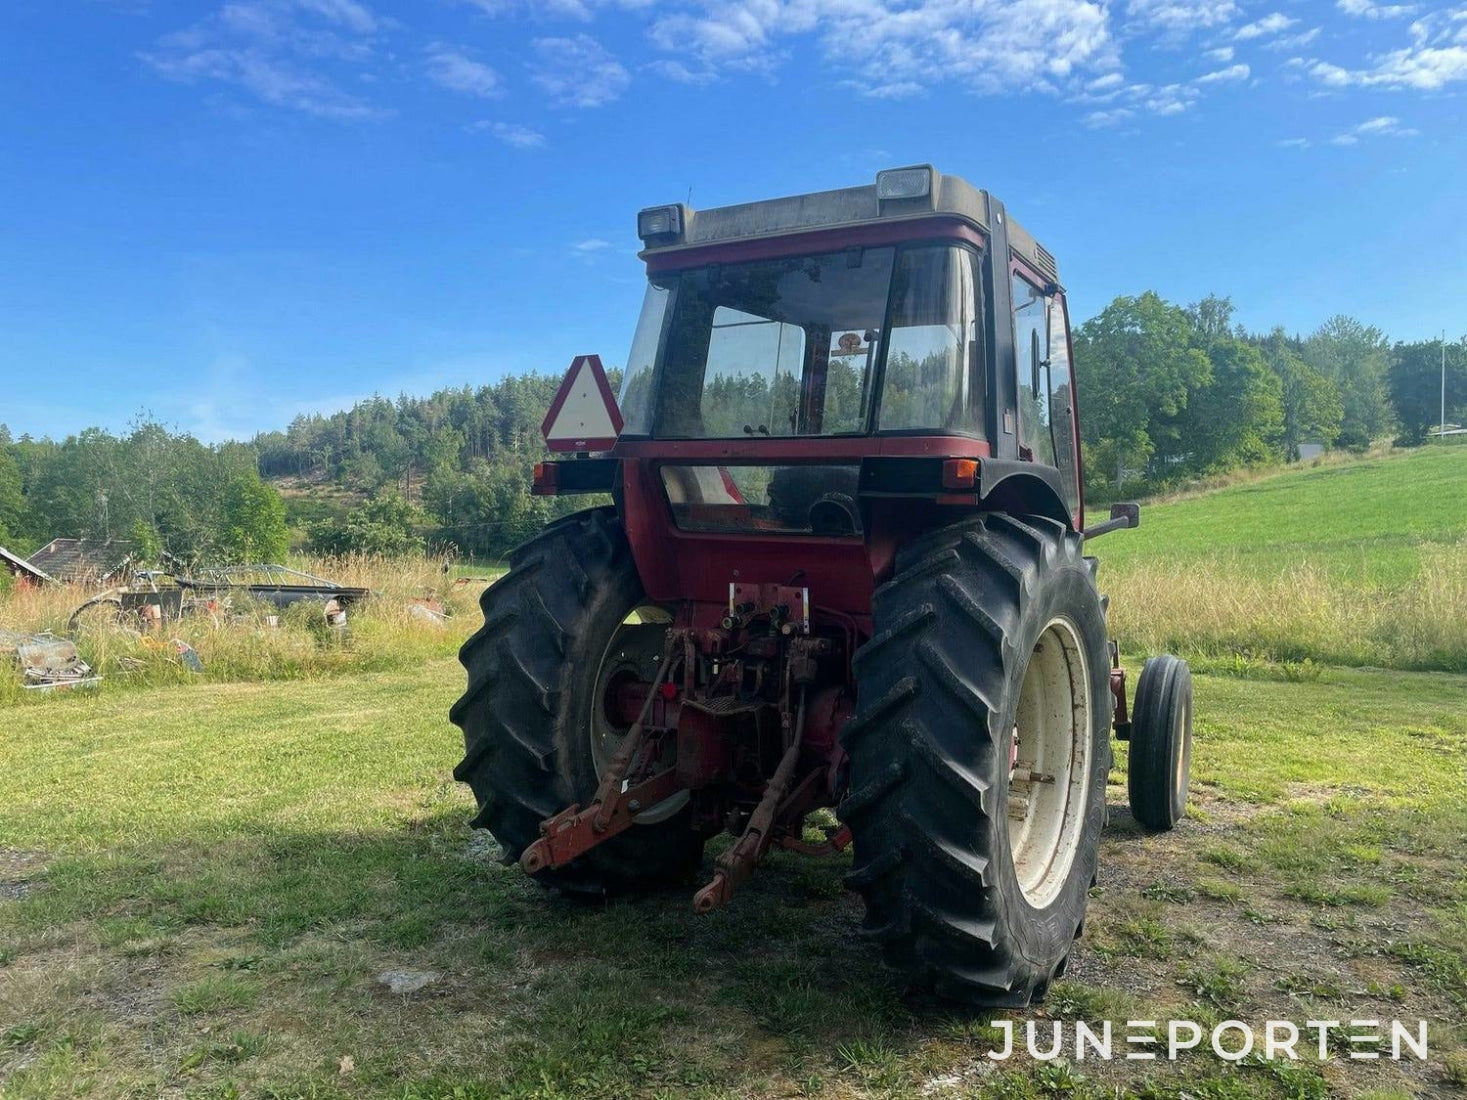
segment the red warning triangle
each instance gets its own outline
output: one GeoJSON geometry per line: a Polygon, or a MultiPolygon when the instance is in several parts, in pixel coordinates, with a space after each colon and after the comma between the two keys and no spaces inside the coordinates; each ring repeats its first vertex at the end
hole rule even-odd
{"type": "Polygon", "coordinates": [[[623,420],[598,355],[582,355],[574,358],[542,424],[542,434],[550,450],[564,452],[606,451],[612,448],[623,426],[623,420]]]}

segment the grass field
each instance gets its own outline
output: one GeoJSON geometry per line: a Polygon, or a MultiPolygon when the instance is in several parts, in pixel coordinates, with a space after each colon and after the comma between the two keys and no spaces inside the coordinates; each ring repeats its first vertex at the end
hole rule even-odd
{"type": "MultiPolygon", "coordinates": [[[[1149,569],[1207,576],[1225,566],[1266,588],[1310,563],[1324,593],[1399,592],[1467,534],[1450,501],[1422,500],[1417,542],[1372,527],[1388,565],[1353,564],[1348,524],[1295,518],[1320,494],[1319,469],[1146,509],[1143,527],[1097,543],[1120,632],[1134,648],[1149,615],[1173,615],[1174,642],[1205,659],[1197,683],[1194,809],[1171,835],[1143,836],[1125,810],[1124,745],[1108,792],[1112,810],[1084,936],[1066,979],[1021,1020],[1428,1020],[1429,1059],[1356,1061],[1337,1043],[1328,1061],[1223,1063],[1207,1054],[1169,1062],[991,1062],[994,1013],[966,1014],[902,988],[858,933],[860,903],[840,885],[848,859],[774,855],[729,908],[695,918],[689,888],[635,901],[590,906],[557,899],[496,860],[492,839],[467,829],[471,800],[449,775],[462,747],[445,714],[463,681],[451,647],[473,627],[471,610],[393,659],[388,649],[311,665],[290,681],[251,682],[246,672],[181,680],[7,704],[0,732],[0,1097],[552,1098],[565,1097],[1139,1097],[1201,1099],[1456,1096],[1467,1086],[1467,675],[1338,667],[1317,656],[1223,650],[1218,627],[1172,593],[1135,591],[1149,569]],[[391,992],[382,974],[432,979],[414,992],[391,992]],[[1195,530],[1208,527],[1231,540],[1223,557],[1195,530]],[[1317,553],[1297,531],[1320,530],[1317,553]]],[[[1428,453],[1375,460],[1324,483],[1352,502],[1430,470],[1448,497],[1464,469],[1428,453]]],[[[408,571],[378,612],[386,639],[419,576],[408,571]]],[[[1333,630],[1328,616],[1298,629],[1333,630]]]]}
{"type": "Polygon", "coordinates": [[[1439,547],[1457,545],[1467,538],[1467,447],[1427,447],[1378,454],[1358,461],[1301,466],[1262,479],[1200,495],[1143,505],[1143,524],[1139,529],[1104,540],[1106,559],[1116,566],[1165,557],[1190,562],[1232,561],[1256,573],[1279,573],[1306,562],[1331,576],[1362,583],[1395,584],[1418,578],[1423,557],[1439,547]]]}
{"type": "Polygon", "coordinates": [[[1118,1086],[1178,1097],[1442,1094],[1467,1077],[1460,1018],[1467,1001],[1467,884],[1460,871],[1467,812],[1467,680],[1446,675],[1328,671],[1309,684],[1198,677],[1197,812],[1168,838],[1143,838],[1130,823],[1117,785],[1085,941],[1070,979],[1052,992],[1046,1013],[1083,1018],[1430,1019],[1429,1062],[1221,1065],[1210,1057],[1153,1067],[986,1066],[989,1014],[970,1017],[904,992],[857,934],[858,906],[839,884],[843,861],[776,856],[730,909],[698,919],[685,892],[589,908],[557,900],[490,858],[493,844],[466,829],[469,801],[448,776],[459,750],[442,717],[458,686],[457,664],[442,660],[420,670],[282,684],[227,684],[158,689],[154,706],[135,694],[68,698],[11,713],[0,758],[0,1092],[9,1097],[180,1095],[302,1097],[936,1096],[988,1085],[1004,1096],[1108,1095],[1118,1086]],[[440,975],[417,993],[391,994],[376,976],[393,968],[440,975]]]}
{"type": "Polygon", "coordinates": [[[1125,642],[1141,650],[1170,650],[1236,664],[1317,662],[1467,672],[1467,488],[1467,446],[1388,453],[1349,463],[1300,468],[1203,495],[1143,506],[1141,528],[1109,535],[1093,545],[1102,562],[1102,585],[1112,595],[1112,626],[1125,642]]]}

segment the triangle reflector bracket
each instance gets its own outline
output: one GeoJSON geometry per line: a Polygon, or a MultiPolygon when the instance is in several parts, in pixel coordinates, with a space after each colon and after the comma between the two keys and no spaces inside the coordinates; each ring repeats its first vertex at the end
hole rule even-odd
{"type": "Polygon", "coordinates": [[[575,357],[542,423],[542,434],[549,449],[556,452],[586,452],[611,450],[624,423],[598,355],[583,355],[575,357]]]}

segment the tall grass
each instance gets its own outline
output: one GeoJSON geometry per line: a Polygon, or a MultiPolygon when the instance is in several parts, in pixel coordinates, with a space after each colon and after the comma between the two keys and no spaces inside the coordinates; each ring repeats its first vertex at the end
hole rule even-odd
{"type": "Polygon", "coordinates": [[[1111,595],[1110,627],[1125,647],[1150,652],[1168,650],[1186,655],[1397,668],[1467,672],[1467,541],[1421,546],[1417,576],[1398,582],[1373,584],[1342,579],[1338,573],[1306,561],[1269,574],[1226,554],[1178,561],[1155,556],[1102,568],[1101,587],[1111,595]]]}
{"type": "MultiPolygon", "coordinates": [[[[349,587],[368,587],[373,595],[351,607],[345,627],[328,626],[320,602],[304,601],[284,610],[235,596],[226,611],[194,614],[147,631],[136,618],[117,619],[104,608],[84,612],[73,636],[81,655],[104,679],[101,690],[193,680],[238,681],[295,679],[350,672],[405,667],[450,655],[479,624],[477,604],[484,582],[455,585],[436,560],[354,556],[292,560],[291,565],[349,587]],[[440,623],[413,613],[414,600],[430,593],[440,601],[449,618],[440,623]],[[174,640],[193,647],[205,667],[202,674],[188,671],[174,640]]],[[[97,589],[78,585],[51,585],[38,589],[13,587],[0,594],[0,629],[29,633],[51,632],[65,637],[70,613],[97,589]]],[[[22,691],[16,671],[0,664],[0,703],[36,698],[38,693],[22,691]]]]}

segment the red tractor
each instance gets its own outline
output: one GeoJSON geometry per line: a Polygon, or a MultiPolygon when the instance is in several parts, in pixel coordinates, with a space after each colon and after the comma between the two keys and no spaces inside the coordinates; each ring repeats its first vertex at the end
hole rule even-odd
{"type": "Polygon", "coordinates": [[[451,711],[467,749],[454,774],[473,788],[482,826],[540,883],[591,896],[690,879],[715,833],[733,834],[693,904],[702,913],[727,902],[772,846],[812,853],[854,847],[848,883],[866,899],[865,930],[881,942],[886,960],[939,992],[984,1004],[1025,1005],[1063,971],[1095,877],[1113,735],[1130,741],[1131,811],[1146,829],[1168,829],[1185,810],[1191,742],[1191,680],[1185,663],[1166,656],[1145,663],[1131,716],[1087,540],[1139,521],[1135,505],[1116,505],[1109,520],[1085,529],[1069,321],[1054,258],[985,191],[924,165],[881,172],[873,185],[695,212],[683,204],[643,209],[637,221],[650,283],[616,405],[596,361],[577,359],[546,424],[551,447],[582,452],[535,468],[537,494],[610,493],[613,504],[570,514],[521,547],[482,601],[485,623],[461,649],[469,687],[451,711]],[[807,830],[808,815],[833,806],[842,825],[807,830]]]}

